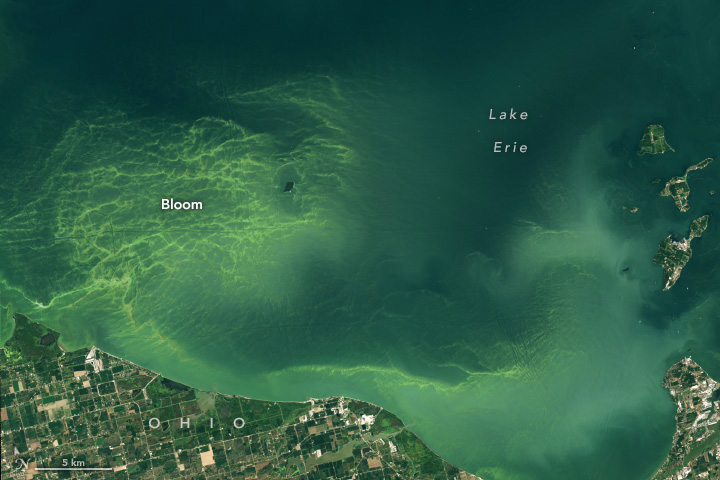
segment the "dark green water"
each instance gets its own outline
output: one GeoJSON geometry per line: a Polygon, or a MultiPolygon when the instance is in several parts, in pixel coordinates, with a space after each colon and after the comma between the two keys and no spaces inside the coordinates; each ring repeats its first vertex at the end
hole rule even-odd
{"type": "Polygon", "coordinates": [[[680,174],[686,167],[720,151],[720,6],[709,1],[685,5],[645,2],[540,4],[535,2],[429,4],[313,2],[155,2],[1,2],[0,7],[0,302],[5,336],[11,311],[20,311],[61,331],[67,347],[93,344],[193,386],[259,398],[286,400],[341,394],[373,401],[397,413],[444,458],[486,479],[644,479],[665,459],[674,428],[674,407],[660,385],[665,369],[689,353],[715,377],[720,377],[720,242],[719,213],[720,163],[691,178],[691,211],[681,214],[651,181],[680,174]],[[661,271],[651,261],[660,240],[670,233],[686,234],[692,218],[714,214],[679,282],[670,292],[660,292],[661,271]],[[676,153],[637,158],[635,148],[647,123],[662,123],[676,153]],[[161,211],[160,198],[203,201],[203,211],[161,211]],[[529,111],[527,122],[489,122],[488,109],[529,111]],[[527,154],[492,154],[497,140],[528,144],[527,154]],[[294,194],[281,194],[286,181],[297,182],[294,194]],[[641,207],[638,215],[624,213],[623,204],[641,207]]]}

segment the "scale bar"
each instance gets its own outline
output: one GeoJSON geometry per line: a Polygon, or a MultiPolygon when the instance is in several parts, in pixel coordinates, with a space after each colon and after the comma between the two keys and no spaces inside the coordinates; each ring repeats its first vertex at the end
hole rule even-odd
{"type": "Polygon", "coordinates": [[[61,467],[57,468],[47,467],[37,467],[33,470],[40,471],[75,471],[79,470],[92,471],[109,471],[114,469],[111,467],[85,467],[81,468],[61,467]]]}

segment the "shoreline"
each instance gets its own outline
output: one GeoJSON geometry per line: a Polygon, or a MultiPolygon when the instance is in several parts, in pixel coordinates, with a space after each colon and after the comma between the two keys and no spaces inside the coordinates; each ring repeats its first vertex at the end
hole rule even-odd
{"type": "MultiPolygon", "coordinates": [[[[483,479],[476,475],[447,460],[427,444],[419,434],[415,432],[397,415],[383,407],[372,402],[352,397],[337,394],[322,398],[312,397],[302,401],[276,400],[250,397],[238,394],[230,394],[214,390],[207,390],[176,381],[162,373],[143,366],[120,356],[109,353],[94,345],[79,348],[71,351],[61,344],[60,339],[62,334],[51,329],[42,323],[32,320],[26,315],[15,311],[12,316],[14,323],[8,342],[14,337],[16,324],[15,315],[21,315],[29,322],[39,324],[57,334],[55,342],[61,351],[63,356],[85,350],[88,352],[101,353],[144,372],[149,375],[169,380],[199,392],[220,395],[225,397],[236,398],[252,401],[280,404],[307,404],[311,406],[318,403],[322,404],[341,399],[362,403],[378,409],[378,414],[384,411],[399,419],[402,425],[402,430],[407,430],[419,440],[425,448],[442,461],[459,470],[461,477],[465,475],[465,480],[483,479]]],[[[6,345],[1,345],[0,349],[4,349],[6,345]]]]}

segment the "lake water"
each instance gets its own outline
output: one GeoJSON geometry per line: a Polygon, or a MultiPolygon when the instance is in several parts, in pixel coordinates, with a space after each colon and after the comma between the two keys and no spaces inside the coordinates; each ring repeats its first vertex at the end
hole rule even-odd
{"type": "Polygon", "coordinates": [[[0,279],[3,335],[10,331],[9,313],[19,311],[60,331],[65,347],[94,345],[195,387],[277,401],[346,394],[393,410],[441,456],[484,479],[645,479],[663,463],[674,431],[674,407],[661,383],[665,370],[688,353],[716,378],[720,377],[720,230],[718,226],[720,162],[690,176],[690,212],[680,213],[652,180],[681,174],[687,166],[720,153],[720,7],[709,0],[685,7],[666,2],[456,4],[353,4],[286,1],[273,5],[221,1],[212,6],[179,2],[138,2],[1,4],[0,15],[0,161],[0,279]],[[670,233],[685,235],[693,218],[713,214],[706,235],[692,243],[694,255],[673,290],[661,293],[661,269],[651,262],[659,242],[670,233]],[[637,144],[649,123],[662,123],[675,153],[637,157],[637,144]],[[162,211],[161,198],[203,202],[202,211],[162,211]],[[490,121],[487,113],[512,108],[529,113],[526,121],[490,121]],[[528,145],[528,153],[492,153],[495,141],[528,145]],[[293,193],[282,193],[287,181],[297,183],[293,193]]]}

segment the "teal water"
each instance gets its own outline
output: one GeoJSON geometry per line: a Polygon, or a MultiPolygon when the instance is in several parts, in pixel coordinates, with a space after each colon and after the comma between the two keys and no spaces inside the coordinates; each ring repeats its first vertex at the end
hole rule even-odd
{"type": "Polygon", "coordinates": [[[660,384],[666,368],[688,353],[714,376],[720,378],[719,219],[720,163],[691,177],[691,212],[680,213],[651,180],[669,177],[719,151],[720,9],[711,2],[682,6],[646,2],[567,5],[457,3],[452,6],[280,2],[273,6],[222,1],[210,6],[176,3],[5,2],[0,3],[0,199],[0,303],[5,333],[10,312],[21,311],[61,332],[68,348],[92,344],[193,386],[259,398],[287,400],[342,394],[372,401],[394,411],[441,456],[484,479],[644,479],[662,463],[672,440],[674,407],[660,384]],[[685,234],[692,218],[714,214],[704,238],[693,241],[694,256],[671,292],[660,292],[661,272],[651,261],[660,240],[670,233],[685,234]],[[662,123],[675,153],[638,158],[635,147],[648,123],[662,123]],[[203,201],[202,212],[161,212],[161,197],[203,201]],[[489,122],[487,112],[513,107],[530,113],[526,122],[489,122]],[[492,154],[497,140],[528,144],[528,154],[492,154]],[[282,195],[286,181],[296,181],[295,193],[282,195]],[[635,216],[622,210],[623,204],[641,208],[635,216]]]}

